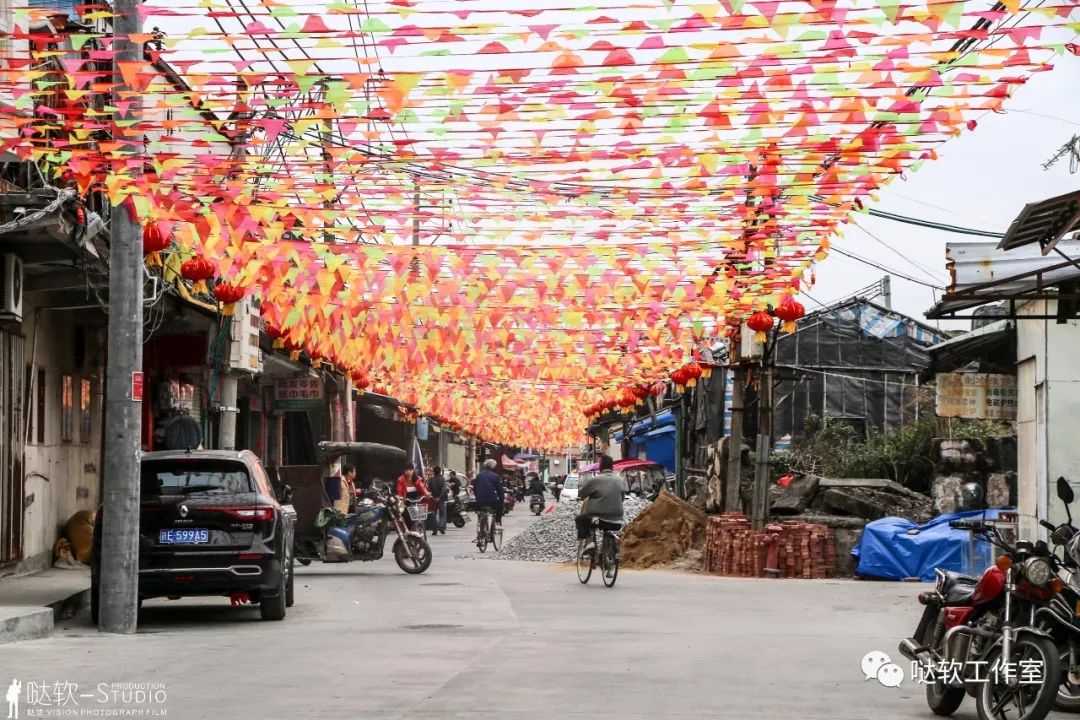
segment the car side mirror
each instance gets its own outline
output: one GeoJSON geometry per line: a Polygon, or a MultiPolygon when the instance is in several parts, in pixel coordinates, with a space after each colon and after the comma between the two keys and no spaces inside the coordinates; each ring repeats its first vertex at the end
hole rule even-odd
{"type": "Polygon", "coordinates": [[[281,504],[290,504],[293,497],[293,492],[291,486],[287,485],[283,485],[278,492],[278,499],[281,504]]]}
{"type": "Polygon", "coordinates": [[[1059,477],[1056,485],[1057,495],[1060,500],[1067,504],[1073,503],[1075,496],[1072,487],[1064,477],[1059,477]]]}

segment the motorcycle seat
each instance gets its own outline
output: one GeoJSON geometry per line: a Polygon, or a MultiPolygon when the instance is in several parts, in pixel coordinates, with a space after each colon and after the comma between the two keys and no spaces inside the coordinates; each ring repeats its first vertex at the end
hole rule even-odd
{"type": "Polygon", "coordinates": [[[943,593],[947,605],[965,605],[970,603],[978,578],[968,575],[950,571],[946,571],[943,586],[943,593]]]}

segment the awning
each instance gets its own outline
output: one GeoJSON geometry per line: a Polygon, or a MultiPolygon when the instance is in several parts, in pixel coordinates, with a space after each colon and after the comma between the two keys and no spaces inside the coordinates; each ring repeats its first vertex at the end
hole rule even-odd
{"type": "Polygon", "coordinates": [[[501,463],[503,468],[508,469],[517,469],[525,466],[516,462],[504,454],[501,458],[501,463]]]}
{"type": "Polygon", "coordinates": [[[993,357],[997,364],[1008,365],[1015,363],[1015,348],[1012,341],[1013,321],[1005,319],[995,321],[975,330],[957,336],[928,349],[932,362],[932,368],[934,372],[950,371],[980,357],[993,357]]]}
{"type": "MultiPolygon", "coordinates": [[[[674,426],[675,422],[675,416],[673,410],[665,410],[654,416],[647,417],[631,426],[629,430],[629,437],[633,437],[641,434],[656,427],[670,426],[674,426]]],[[[623,432],[620,431],[615,434],[615,441],[620,443],[623,439],[623,432]]]]}

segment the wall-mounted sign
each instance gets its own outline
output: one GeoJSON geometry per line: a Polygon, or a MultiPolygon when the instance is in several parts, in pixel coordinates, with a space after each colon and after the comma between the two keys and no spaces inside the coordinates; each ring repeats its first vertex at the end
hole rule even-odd
{"type": "Polygon", "coordinates": [[[1017,398],[1016,377],[1009,375],[981,373],[943,373],[936,376],[936,412],[939,417],[952,417],[978,419],[1015,420],[1017,415],[1017,398]]]}
{"type": "Polygon", "coordinates": [[[274,380],[274,409],[288,411],[293,410],[300,411],[319,408],[325,397],[323,382],[319,377],[301,377],[297,378],[274,380]]]}

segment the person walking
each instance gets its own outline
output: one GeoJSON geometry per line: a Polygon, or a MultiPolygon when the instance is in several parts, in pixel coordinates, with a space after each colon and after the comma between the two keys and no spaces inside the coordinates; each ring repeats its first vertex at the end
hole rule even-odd
{"type": "Polygon", "coordinates": [[[447,483],[442,474],[442,469],[438,466],[434,466],[432,477],[429,484],[429,488],[435,508],[433,519],[433,535],[441,534],[446,535],[446,523],[447,483]]]}
{"type": "Polygon", "coordinates": [[[476,510],[488,510],[493,513],[496,527],[501,527],[505,496],[505,491],[502,480],[495,470],[497,464],[494,459],[489,459],[484,462],[484,468],[472,482],[475,496],[476,510]]]}

